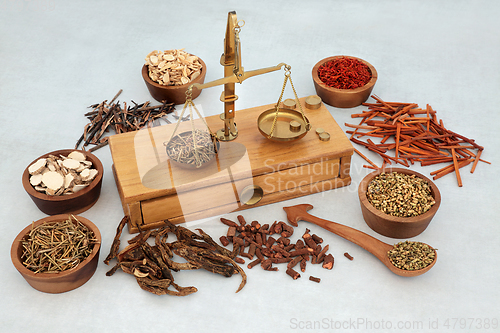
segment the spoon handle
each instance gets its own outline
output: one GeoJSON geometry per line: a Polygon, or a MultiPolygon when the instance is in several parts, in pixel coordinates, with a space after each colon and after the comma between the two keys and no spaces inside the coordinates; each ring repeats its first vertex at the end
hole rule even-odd
{"type": "Polygon", "coordinates": [[[363,232],[347,226],[338,223],[313,216],[302,209],[293,209],[298,206],[293,206],[291,207],[284,207],[284,209],[288,215],[292,214],[297,218],[296,221],[301,220],[309,222],[317,225],[349,241],[361,247],[374,255],[383,262],[387,262],[387,253],[393,246],[383,242],[363,232]]]}

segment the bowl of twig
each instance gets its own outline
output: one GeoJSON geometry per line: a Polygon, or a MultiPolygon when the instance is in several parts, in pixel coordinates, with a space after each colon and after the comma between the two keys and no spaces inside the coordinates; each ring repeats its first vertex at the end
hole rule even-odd
{"type": "Polygon", "coordinates": [[[201,169],[215,162],[219,147],[219,141],[211,134],[207,131],[196,129],[192,131],[186,131],[173,136],[170,140],[164,143],[170,163],[184,169],[201,169]]]}
{"type": "Polygon", "coordinates": [[[71,149],[65,149],[50,152],[43,155],[32,161],[24,171],[22,177],[22,183],[25,190],[36,205],[41,211],[48,215],[66,214],[79,214],[91,208],[97,201],[100,195],[101,188],[104,169],[99,159],[94,155],[87,151],[71,149]]]}
{"type": "Polygon", "coordinates": [[[405,168],[383,168],[375,171],[367,175],[361,182],[358,188],[358,193],[363,217],[368,226],[378,233],[387,237],[404,239],[417,236],[426,229],[435,215],[441,203],[440,191],[432,181],[420,173],[405,168]]]}
{"type": "Polygon", "coordinates": [[[374,66],[362,59],[356,57],[340,55],[326,58],[319,61],[312,69],[312,75],[315,88],[318,96],[321,97],[322,101],[332,106],[340,108],[350,108],[358,106],[367,100],[370,95],[377,80],[377,72],[374,66]]]}
{"type": "MultiPolygon", "coordinates": [[[[184,104],[186,100],[186,92],[193,83],[203,84],[206,76],[206,65],[201,58],[183,51],[184,50],[168,50],[166,51],[154,51],[148,54],[145,60],[145,63],[142,68],[142,75],[146,85],[152,97],[159,102],[167,102],[177,104],[184,104]]],[[[201,90],[194,88],[190,99],[194,99],[200,95],[201,90]]]]}
{"type": "Polygon", "coordinates": [[[34,289],[48,293],[63,293],[78,288],[87,282],[94,274],[98,264],[101,241],[101,235],[98,228],[90,221],[80,216],[61,214],[47,217],[34,222],[21,231],[15,239],[11,248],[11,259],[15,267],[23,277],[34,289]]]}

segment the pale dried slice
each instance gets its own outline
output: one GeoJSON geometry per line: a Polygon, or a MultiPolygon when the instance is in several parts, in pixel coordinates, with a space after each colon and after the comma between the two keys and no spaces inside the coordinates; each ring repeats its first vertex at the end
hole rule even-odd
{"type": "Polygon", "coordinates": [[[80,166],[80,162],[74,159],[69,158],[63,161],[63,166],[69,169],[73,169],[75,170],[79,168],[80,166]]]}
{"type": "Polygon", "coordinates": [[[164,60],[169,61],[174,61],[175,59],[174,55],[170,54],[164,54],[163,57],[164,60]]]}
{"type": "Polygon", "coordinates": [[[46,165],[46,160],[45,158],[41,158],[34,163],[28,167],[28,172],[32,175],[37,174],[42,172],[46,165]]]}
{"type": "Polygon", "coordinates": [[[69,174],[66,174],[64,183],[64,187],[66,188],[70,188],[74,179],[74,177],[71,173],[67,173],[69,174]]]}
{"type": "Polygon", "coordinates": [[[76,151],[74,151],[69,154],[68,153],[68,158],[71,159],[78,160],[76,161],[82,162],[86,160],[86,156],[82,152],[76,151]]]}
{"type": "Polygon", "coordinates": [[[87,185],[85,184],[82,184],[78,185],[74,185],[72,189],[73,193],[75,193],[87,187],[87,185]]]}
{"type": "Polygon", "coordinates": [[[151,63],[154,65],[158,64],[158,60],[159,60],[157,56],[153,55],[152,54],[149,58],[151,63]]]}
{"type": "Polygon", "coordinates": [[[92,162],[87,160],[83,161],[80,162],[88,167],[91,167],[92,166],[92,162]]]}
{"type": "Polygon", "coordinates": [[[81,163],[80,162],[80,166],[74,170],[77,172],[82,172],[84,170],[88,169],[88,168],[85,164],[81,163]]]}
{"type": "Polygon", "coordinates": [[[51,171],[56,171],[57,169],[55,165],[53,164],[55,163],[50,162],[52,163],[48,163],[47,166],[48,170],[51,171]]]}
{"type": "Polygon", "coordinates": [[[42,181],[42,174],[35,174],[30,177],[30,183],[32,186],[36,186],[40,184],[42,181]]]}
{"type": "Polygon", "coordinates": [[[46,188],[42,186],[35,186],[34,189],[39,192],[45,192],[45,190],[46,188]]]}
{"type": "Polygon", "coordinates": [[[56,191],[63,186],[64,182],[64,177],[60,174],[57,172],[51,171],[47,171],[49,172],[44,173],[42,177],[42,183],[50,190],[56,191]]]}
{"type": "Polygon", "coordinates": [[[82,181],[86,182],[90,181],[97,175],[98,171],[95,169],[84,169],[80,174],[82,181]]]}

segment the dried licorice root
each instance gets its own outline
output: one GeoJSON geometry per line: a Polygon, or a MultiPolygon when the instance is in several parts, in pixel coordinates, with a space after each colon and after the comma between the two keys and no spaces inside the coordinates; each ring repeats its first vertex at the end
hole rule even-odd
{"type": "Polygon", "coordinates": [[[144,232],[129,240],[129,245],[119,252],[120,236],[123,228],[126,224],[128,218],[124,217],[120,223],[109,254],[104,261],[108,265],[110,260],[117,258],[117,264],[105,274],[110,277],[119,269],[136,277],[137,282],[142,289],[157,295],[164,295],[185,296],[198,291],[194,286],[182,287],[175,283],[172,271],[190,270],[202,268],[211,272],[230,277],[238,272],[242,275],[242,281],[236,293],[240,291],[246,284],[246,275],[233,259],[237,254],[237,249],[232,252],[216,244],[210,236],[199,229],[200,236],[184,227],[171,224],[167,219],[165,222],[166,226],[161,228],[144,232]],[[188,261],[184,263],[178,263],[172,260],[174,253],[188,261]],[[174,233],[177,240],[167,243],[168,233],[174,233]],[[150,238],[154,240],[155,245],[151,245],[147,242],[150,238]]]}

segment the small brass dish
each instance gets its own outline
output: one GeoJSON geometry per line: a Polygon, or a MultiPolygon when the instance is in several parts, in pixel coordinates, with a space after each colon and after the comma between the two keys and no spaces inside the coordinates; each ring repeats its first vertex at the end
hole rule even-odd
{"type": "MultiPolygon", "coordinates": [[[[276,109],[274,108],[264,111],[258,118],[258,127],[261,134],[270,140],[278,142],[288,142],[298,140],[306,135],[310,126],[306,117],[301,114],[301,112],[292,109],[284,108],[280,108],[277,116],[276,113],[276,109]],[[300,124],[300,128],[296,131],[291,129],[290,124],[293,120],[300,124]]],[[[297,129],[297,126],[293,127],[297,129]]]]}

